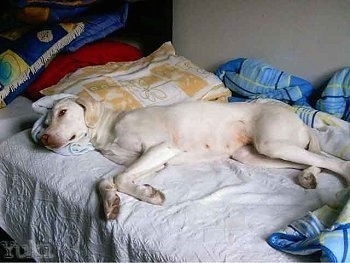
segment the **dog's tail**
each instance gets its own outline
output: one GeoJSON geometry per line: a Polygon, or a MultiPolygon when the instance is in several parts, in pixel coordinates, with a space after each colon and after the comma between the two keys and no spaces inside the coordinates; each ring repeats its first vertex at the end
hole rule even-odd
{"type": "Polygon", "coordinates": [[[316,153],[321,153],[321,149],[319,141],[315,133],[312,129],[308,127],[309,140],[308,149],[310,151],[316,153]]]}

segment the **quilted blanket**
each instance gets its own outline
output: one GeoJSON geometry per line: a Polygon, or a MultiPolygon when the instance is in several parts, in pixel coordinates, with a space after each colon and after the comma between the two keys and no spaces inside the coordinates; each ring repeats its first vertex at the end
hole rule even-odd
{"type": "Polygon", "coordinates": [[[318,189],[307,191],[293,182],[298,171],[291,169],[276,170],[251,167],[231,160],[179,166],[169,166],[158,174],[142,179],[141,183],[148,183],[162,190],[167,197],[163,206],[156,206],[141,202],[129,196],[121,194],[121,210],[117,220],[106,222],[99,217],[100,207],[95,185],[103,178],[115,175],[124,168],[109,161],[95,151],[72,157],[59,155],[35,144],[30,137],[30,132],[26,130],[4,141],[0,145],[0,226],[18,242],[32,247],[33,256],[37,261],[102,262],[112,261],[129,262],[250,262],[254,261],[269,262],[298,261],[302,258],[275,250],[265,242],[266,237],[275,229],[296,217],[301,217],[306,211],[314,210],[325,202],[331,202],[334,195],[341,187],[339,180],[332,175],[325,173],[321,174],[318,189]]]}

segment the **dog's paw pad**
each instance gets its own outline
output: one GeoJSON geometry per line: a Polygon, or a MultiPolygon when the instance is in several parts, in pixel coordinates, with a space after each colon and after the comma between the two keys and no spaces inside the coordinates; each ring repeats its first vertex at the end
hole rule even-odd
{"type": "Polygon", "coordinates": [[[307,189],[315,189],[317,187],[317,183],[316,178],[313,173],[307,172],[302,172],[298,177],[299,184],[303,187],[307,189]]]}
{"type": "Polygon", "coordinates": [[[165,195],[159,190],[147,184],[145,184],[141,186],[144,194],[145,200],[146,201],[153,204],[160,205],[164,203],[165,199],[165,195]]]}

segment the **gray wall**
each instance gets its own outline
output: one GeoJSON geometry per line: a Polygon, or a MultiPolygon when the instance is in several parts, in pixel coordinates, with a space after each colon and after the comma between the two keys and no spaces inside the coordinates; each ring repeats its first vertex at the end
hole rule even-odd
{"type": "Polygon", "coordinates": [[[198,0],[174,0],[173,43],[178,54],[186,57],[198,65],[208,70],[215,70],[219,64],[234,58],[243,57],[258,58],[281,69],[310,81],[316,86],[322,85],[336,70],[346,66],[350,66],[350,0],[198,0]]]}

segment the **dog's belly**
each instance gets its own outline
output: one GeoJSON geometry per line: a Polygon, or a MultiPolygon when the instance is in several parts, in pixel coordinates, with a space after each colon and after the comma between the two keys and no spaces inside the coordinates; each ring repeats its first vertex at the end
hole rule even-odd
{"type": "Polygon", "coordinates": [[[167,162],[172,165],[176,165],[190,163],[194,163],[211,161],[216,160],[222,160],[227,159],[233,156],[236,151],[243,146],[250,143],[250,139],[244,134],[235,134],[238,136],[231,138],[223,138],[215,140],[212,138],[197,138],[188,142],[182,139],[178,140],[176,146],[177,147],[184,152],[182,152],[167,162]]]}
{"type": "Polygon", "coordinates": [[[252,141],[251,137],[248,132],[244,129],[244,125],[240,122],[234,124],[229,127],[217,127],[194,132],[193,133],[189,132],[185,134],[180,132],[172,134],[172,140],[174,145],[185,152],[196,152],[200,154],[209,152],[213,154],[223,155],[232,155],[236,151],[243,146],[251,143],[252,141]]]}

